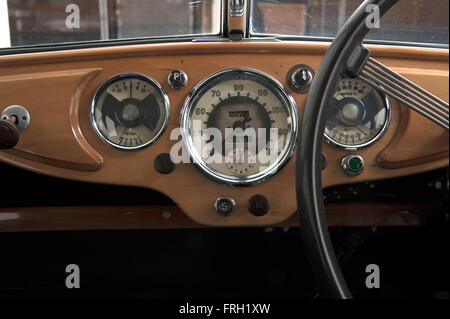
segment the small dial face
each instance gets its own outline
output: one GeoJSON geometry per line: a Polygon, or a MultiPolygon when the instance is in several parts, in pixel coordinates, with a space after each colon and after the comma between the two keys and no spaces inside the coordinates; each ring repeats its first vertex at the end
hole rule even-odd
{"type": "Polygon", "coordinates": [[[162,133],[167,125],[170,108],[167,96],[162,88],[157,82],[150,78],[139,74],[122,74],[112,78],[102,85],[94,98],[91,111],[91,116],[94,127],[101,138],[109,144],[117,148],[130,150],[142,148],[154,142],[162,133]]]}
{"type": "Polygon", "coordinates": [[[196,160],[199,167],[214,179],[233,184],[248,184],[257,182],[265,179],[273,168],[279,166],[288,158],[294,147],[297,127],[297,115],[294,103],[277,82],[255,71],[245,70],[225,70],[204,81],[194,92],[183,110],[181,126],[186,135],[185,140],[191,153],[196,160]],[[239,136],[239,132],[245,133],[239,136]]]}
{"type": "Polygon", "coordinates": [[[338,84],[336,92],[334,96],[332,108],[329,112],[327,124],[325,130],[325,135],[328,141],[332,144],[343,148],[352,149],[362,148],[371,144],[381,137],[390,122],[391,110],[388,99],[364,81],[359,79],[343,78],[338,84]]]}

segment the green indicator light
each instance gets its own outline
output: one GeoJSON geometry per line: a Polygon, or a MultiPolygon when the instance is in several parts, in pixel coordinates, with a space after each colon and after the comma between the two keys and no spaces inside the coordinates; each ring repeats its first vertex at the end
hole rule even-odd
{"type": "Polygon", "coordinates": [[[349,164],[350,168],[354,171],[359,171],[362,167],[363,164],[362,163],[361,159],[357,157],[354,157],[350,159],[349,164]]]}

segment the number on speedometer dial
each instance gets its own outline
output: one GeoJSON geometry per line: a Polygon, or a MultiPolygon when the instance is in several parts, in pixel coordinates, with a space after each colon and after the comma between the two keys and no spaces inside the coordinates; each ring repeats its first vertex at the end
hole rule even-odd
{"type": "Polygon", "coordinates": [[[211,178],[217,181],[230,184],[252,184],[260,182],[275,174],[290,157],[294,150],[298,128],[297,108],[291,96],[285,91],[280,83],[266,75],[258,71],[246,69],[233,69],[219,72],[209,77],[195,87],[187,99],[182,112],[180,124],[187,149],[201,171],[211,178]]]}

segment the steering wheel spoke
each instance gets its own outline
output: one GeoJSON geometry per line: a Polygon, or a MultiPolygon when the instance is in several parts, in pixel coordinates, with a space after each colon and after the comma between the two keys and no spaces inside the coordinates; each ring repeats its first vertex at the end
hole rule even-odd
{"type": "Polygon", "coordinates": [[[417,85],[391,69],[372,58],[369,57],[360,74],[358,77],[364,80],[370,84],[376,87],[381,91],[388,95],[442,127],[449,131],[449,104],[417,85]]]}

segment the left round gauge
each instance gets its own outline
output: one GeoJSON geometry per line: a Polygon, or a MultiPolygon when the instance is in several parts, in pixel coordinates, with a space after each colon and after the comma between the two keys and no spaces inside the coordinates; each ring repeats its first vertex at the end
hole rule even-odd
{"type": "Polygon", "coordinates": [[[140,74],[134,73],[118,74],[111,78],[101,85],[94,96],[91,107],[91,119],[93,126],[100,138],[110,145],[123,150],[134,150],[142,148],[155,142],[162,134],[167,126],[170,114],[170,103],[167,95],[159,83],[150,77],[140,74]]]}

